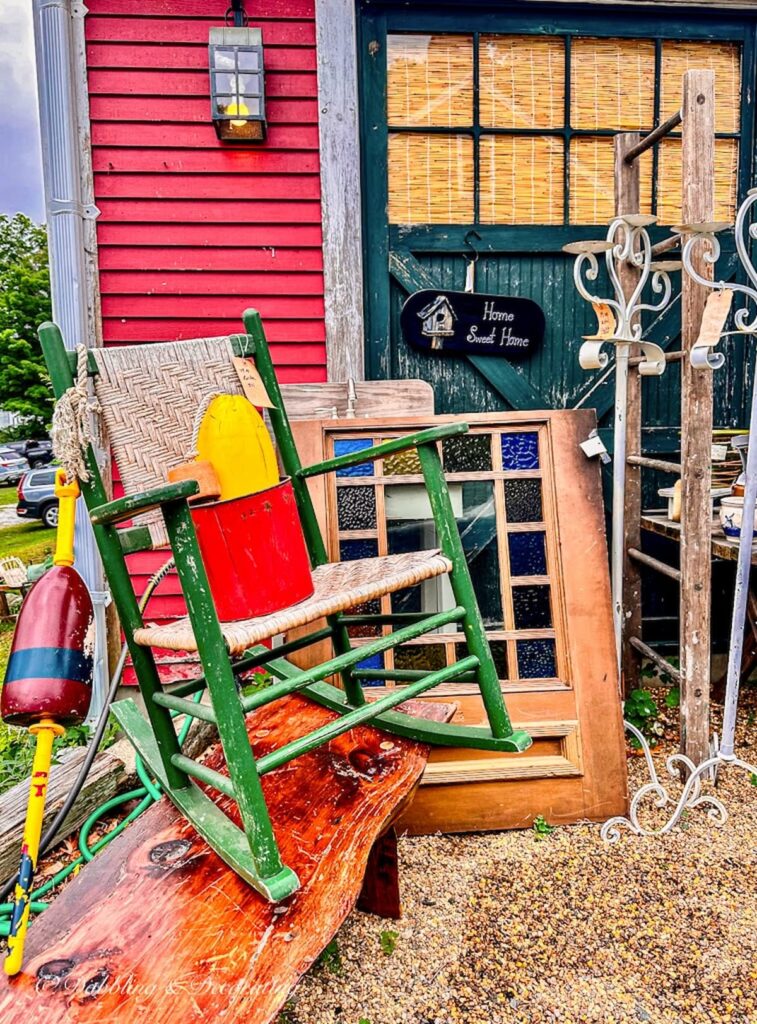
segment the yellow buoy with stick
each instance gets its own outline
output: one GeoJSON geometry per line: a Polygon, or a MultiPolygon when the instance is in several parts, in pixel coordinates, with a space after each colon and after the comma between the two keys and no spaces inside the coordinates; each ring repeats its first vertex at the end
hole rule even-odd
{"type": "Polygon", "coordinates": [[[9,951],[4,964],[5,974],[14,975],[21,970],[25,939],[30,915],[33,880],[37,864],[54,740],[65,732],[66,726],[80,723],[86,717],[91,700],[94,646],[94,616],[92,602],[84,581],[73,567],[75,506],[79,491],[76,481],[66,482],[64,469],[56,472],[55,492],[59,502],[59,518],[53,567],[36,582],[27,595],[20,610],[0,700],[0,713],[8,724],[27,727],[36,740],[19,870],[14,891],[14,905],[8,940],[9,951]]]}

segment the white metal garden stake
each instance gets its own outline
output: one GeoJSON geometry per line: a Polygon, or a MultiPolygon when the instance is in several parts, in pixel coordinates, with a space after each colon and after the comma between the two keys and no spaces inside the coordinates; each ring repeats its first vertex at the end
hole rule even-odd
{"type": "Polygon", "coordinates": [[[564,251],[576,256],[574,267],[574,281],[579,294],[593,306],[600,323],[596,335],[586,336],[579,352],[579,363],[584,370],[606,369],[610,356],[602,349],[605,344],[615,345],[615,411],[614,428],[611,573],[614,626],[619,672],[620,668],[623,610],[623,577],[624,497],[625,491],[627,388],[630,345],[639,344],[643,358],[638,369],[642,375],[658,376],[665,371],[665,354],[661,347],[643,338],[643,328],[640,314],[644,311],[661,313],[670,302],[672,291],[668,270],[672,266],[657,267],[653,261],[652,248],[647,228],[658,219],[652,215],[628,214],[612,219],[605,240],[575,242],[564,246],[564,251]],[[596,282],[599,275],[598,255],[603,253],[613,297],[604,298],[592,292],[587,282],[596,282]],[[638,281],[631,295],[626,298],[618,270],[621,263],[628,263],[638,271],[638,281]],[[652,292],[662,297],[655,303],[642,301],[643,292],[651,277],[652,292]]]}
{"type": "MultiPolygon", "coordinates": [[[[686,811],[702,805],[709,805],[708,816],[721,825],[727,820],[727,809],[717,797],[701,793],[702,780],[726,766],[741,768],[751,775],[757,775],[757,768],[735,755],[735,734],[740,678],[740,672],[752,556],[754,515],[757,498],[757,436],[752,440],[752,429],[757,426],[757,376],[752,392],[743,512],[740,535],[730,639],[722,737],[713,736],[712,755],[697,766],[684,755],[676,753],[668,757],[666,764],[671,776],[679,776],[684,771],[686,782],[677,801],[671,798],[657,776],[645,738],[635,728],[627,726],[642,745],[652,781],[641,788],[633,798],[628,818],[616,817],[605,822],[601,833],[604,839],[613,842],[619,839],[621,825],[639,835],[660,835],[670,831],[686,811]],[[637,812],[646,796],[651,796],[657,809],[673,806],[672,812],[663,827],[649,830],[640,824],[637,812]]],[[[746,224],[749,214],[757,202],[757,189],[752,189],[738,211],[734,232],[736,249],[750,285],[716,282],[703,278],[693,266],[692,256],[695,245],[708,244],[709,250],[704,257],[706,263],[715,264],[720,254],[720,244],[714,232],[725,227],[717,224],[685,225],[679,230],[687,236],[682,253],[684,271],[698,284],[714,290],[729,289],[746,297],[745,305],[734,314],[735,334],[757,336],[757,272],[749,254],[749,241],[757,239],[757,223],[746,224]]],[[[695,349],[690,353],[693,365],[716,367],[722,364],[722,356],[695,349]]]]}

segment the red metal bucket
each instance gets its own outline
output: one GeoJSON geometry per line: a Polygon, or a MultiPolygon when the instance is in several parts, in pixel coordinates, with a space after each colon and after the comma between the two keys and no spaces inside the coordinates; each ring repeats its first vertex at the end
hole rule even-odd
{"type": "Polygon", "coordinates": [[[274,487],[252,494],[225,501],[215,501],[191,506],[191,512],[217,613],[220,621],[233,621],[261,616],[281,610],[310,597],[314,590],[309,559],[290,479],[284,479],[274,487]]]}

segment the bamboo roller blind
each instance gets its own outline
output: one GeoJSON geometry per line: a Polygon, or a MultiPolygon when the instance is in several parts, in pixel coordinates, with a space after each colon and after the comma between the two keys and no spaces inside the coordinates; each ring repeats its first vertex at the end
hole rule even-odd
{"type": "MultiPolygon", "coordinates": [[[[565,221],[564,199],[567,169],[567,216],[571,224],[606,222],[613,214],[613,137],[590,133],[650,129],[655,122],[655,44],[653,40],[578,37],[571,40],[569,126],[565,109],[566,81],[565,41],[561,37],[482,35],[479,42],[478,125],[481,131],[476,182],[474,143],[474,67],[472,35],[389,35],[387,81],[389,220],[393,223],[471,223],[474,219],[476,185],[479,191],[479,222],[497,224],[561,224],[565,221]],[[570,138],[567,155],[564,128],[579,132],[570,138]],[[449,133],[422,133],[427,128],[450,129],[449,133]]],[[[740,114],[740,49],[735,43],[661,41],[658,120],[664,120],[680,106],[682,73],[694,66],[715,71],[716,132],[738,133],[740,114]]],[[[680,218],[680,141],[670,137],[659,145],[657,203],[661,223],[672,223],[680,218]]],[[[732,219],[735,210],[738,139],[716,140],[716,218],[732,219]]],[[[653,158],[650,151],[641,162],[642,212],[651,211],[653,158]]]]}

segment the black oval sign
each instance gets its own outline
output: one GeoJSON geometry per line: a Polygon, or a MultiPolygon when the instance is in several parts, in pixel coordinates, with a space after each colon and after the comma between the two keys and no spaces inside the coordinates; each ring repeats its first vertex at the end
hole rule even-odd
{"type": "Polygon", "coordinates": [[[401,310],[400,323],[405,340],[416,348],[428,351],[498,356],[513,360],[526,359],[544,339],[545,319],[542,309],[531,299],[451,291],[422,290],[409,296],[401,310]]]}

